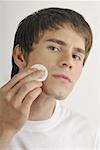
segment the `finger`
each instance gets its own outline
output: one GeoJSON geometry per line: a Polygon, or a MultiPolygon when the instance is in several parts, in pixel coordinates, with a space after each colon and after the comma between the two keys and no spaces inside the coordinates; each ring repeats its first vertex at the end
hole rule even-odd
{"type": "MultiPolygon", "coordinates": [[[[43,72],[39,71],[41,70],[36,70],[38,71],[33,72],[27,76],[26,76],[21,80],[19,80],[21,81],[17,83],[14,87],[10,89],[8,93],[10,94],[8,94],[9,96],[9,101],[13,96],[14,98],[14,94],[15,96],[21,87],[22,87],[27,83],[32,81],[36,81],[36,79],[38,79],[41,75],[42,77],[43,72]]],[[[39,81],[38,81],[38,82],[42,83],[39,81]]]]}
{"type": "Polygon", "coordinates": [[[30,74],[26,76],[21,80],[19,80],[21,81],[16,84],[15,89],[18,88],[19,88],[24,84],[31,81],[37,81],[37,79],[41,77],[42,75],[43,77],[44,72],[41,70],[37,70],[35,71],[30,74]]]}
{"type": "Polygon", "coordinates": [[[35,82],[29,82],[24,85],[20,88],[18,93],[16,95],[12,100],[11,102],[14,106],[19,107],[17,106],[21,105],[22,102],[26,95],[33,90],[36,90],[34,89],[38,88],[42,86],[42,83],[37,81],[33,81],[35,82]]]}
{"type": "Polygon", "coordinates": [[[36,69],[32,68],[34,69],[30,68],[31,69],[28,68],[23,71],[17,74],[9,81],[5,84],[2,88],[3,91],[7,91],[11,88],[19,81],[26,76],[30,74],[34,71],[36,71],[36,69]]]}
{"type": "Polygon", "coordinates": [[[36,100],[37,97],[41,94],[42,90],[41,88],[38,88],[34,90],[29,93],[28,93],[23,102],[21,106],[20,107],[22,111],[29,110],[30,110],[30,108],[34,100],[36,100]]]}

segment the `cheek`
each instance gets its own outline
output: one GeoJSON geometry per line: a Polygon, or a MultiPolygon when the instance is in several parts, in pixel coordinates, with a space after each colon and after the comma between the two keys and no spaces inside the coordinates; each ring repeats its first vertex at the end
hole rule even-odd
{"type": "Polygon", "coordinates": [[[31,58],[28,62],[28,66],[32,66],[34,64],[41,64],[45,66],[48,70],[48,71],[51,70],[52,70],[52,69],[56,64],[56,59],[51,59],[53,58],[47,57],[45,55],[45,57],[41,55],[41,57],[37,57],[31,58]]]}
{"type": "Polygon", "coordinates": [[[78,69],[76,69],[73,74],[73,79],[75,82],[79,79],[82,72],[82,68],[78,69]]]}

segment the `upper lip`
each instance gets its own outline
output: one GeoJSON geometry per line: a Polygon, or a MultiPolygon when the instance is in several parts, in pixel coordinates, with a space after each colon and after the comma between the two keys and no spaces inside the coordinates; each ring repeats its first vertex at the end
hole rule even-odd
{"type": "Polygon", "coordinates": [[[67,76],[63,74],[53,74],[54,77],[60,77],[65,79],[69,81],[70,82],[72,82],[70,78],[67,76]]]}

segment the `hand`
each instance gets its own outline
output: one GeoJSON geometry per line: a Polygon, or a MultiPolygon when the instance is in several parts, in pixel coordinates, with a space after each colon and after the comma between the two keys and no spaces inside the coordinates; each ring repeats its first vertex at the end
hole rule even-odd
{"type": "Polygon", "coordinates": [[[43,76],[43,71],[35,70],[35,71],[32,69],[25,69],[24,71],[17,74],[7,83],[2,87],[0,89],[0,134],[3,133],[1,134],[9,133],[14,134],[19,131],[27,120],[30,112],[30,108],[33,101],[41,94],[42,90],[41,91],[42,82],[38,81],[35,80],[42,76],[43,76]]]}

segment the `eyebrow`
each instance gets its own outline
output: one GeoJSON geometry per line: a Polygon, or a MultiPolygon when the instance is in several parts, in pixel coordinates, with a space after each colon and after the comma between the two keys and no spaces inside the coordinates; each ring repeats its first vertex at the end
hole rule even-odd
{"type": "MultiPolygon", "coordinates": [[[[52,42],[56,43],[62,46],[67,46],[67,44],[63,41],[56,39],[48,39],[45,41],[52,42]]],[[[85,54],[85,50],[84,50],[80,48],[75,48],[75,52],[78,52],[83,54],[84,56],[85,54]]]]}
{"type": "Polygon", "coordinates": [[[75,52],[81,53],[81,54],[85,55],[86,54],[85,50],[84,50],[80,48],[75,48],[75,52]]]}
{"type": "Polygon", "coordinates": [[[67,44],[63,41],[56,39],[48,39],[45,41],[53,42],[63,46],[67,46],[67,44]]]}

